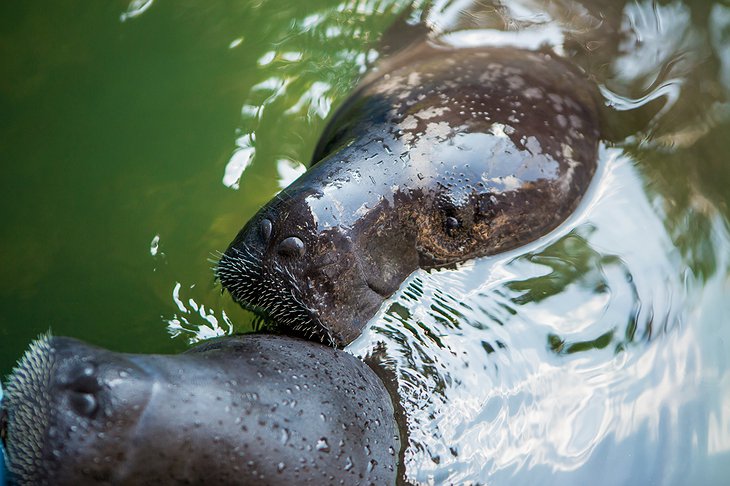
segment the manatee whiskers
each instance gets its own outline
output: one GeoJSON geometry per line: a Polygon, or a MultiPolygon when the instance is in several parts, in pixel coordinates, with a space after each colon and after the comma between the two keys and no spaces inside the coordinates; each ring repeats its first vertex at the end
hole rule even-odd
{"type": "Polygon", "coordinates": [[[244,307],[273,320],[276,324],[295,331],[311,339],[317,339],[329,345],[333,345],[335,341],[331,333],[316,316],[316,312],[305,304],[300,297],[301,293],[299,285],[289,269],[277,263],[264,268],[261,255],[244,244],[240,247],[232,248],[222,255],[215,270],[216,277],[236,301],[244,307]]]}
{"type": "Polygon", "coordinates": [[[8,378],[3,408],[8,415],[5,443],[11,475],[21,484],[44,484],[42,479],[48,466],[43,456],[43,446],[48,426],[48,420],[51,403],[47,383],[51,376],[55,358],[55,349],[50,345],[51,333],[45,333],[32,343],[8,378]]]}
{"type": "Polygon", "coordinates": [[[223,258],[224,254],[223,252],[216,250],[210,252],[210,255],[207,261],[211,266],[210,268],[214,273],[216,280],[218,279],[217,274],[217,270],[220,260],[223,258]]]}

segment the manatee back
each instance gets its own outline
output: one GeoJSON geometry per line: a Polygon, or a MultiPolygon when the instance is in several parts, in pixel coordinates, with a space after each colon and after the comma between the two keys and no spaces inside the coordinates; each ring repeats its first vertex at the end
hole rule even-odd
{"type": "MultiPolygon", "coordinates": [[[[365,82],[332,118],[313,156],[313,163],[343,159],[356,166],[363,183],[362,193],[385,193],[389,202],[398,204],[399,219],[392,227],[412,227],[417,234],[420,266],[428,268],[509,250],[546,234],[572,214],[595,173],[600,132],[596,88],[576,67],[547,51],[529,51],[510,48],[444,49],[422,46],[396,57],[365,82]]],[[[368,205],[373,208],[379,201],[371,196],[368,205]]]]}

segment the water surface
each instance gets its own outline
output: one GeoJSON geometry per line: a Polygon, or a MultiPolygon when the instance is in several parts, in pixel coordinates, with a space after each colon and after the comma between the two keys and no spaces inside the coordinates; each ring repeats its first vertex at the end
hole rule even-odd
{"type": "Polygon", "coordinates": [[[730,290],[728,221],[730,130],[727,99],[730,88],[730,8],[720,2],[509,1],[505,2],[308,1],[148,2],[7,2],[0,7],[0,49],[4,74],[0,80],[0,144],[3,148],[3,226],[0,232],[0,375],[6,375],[31,339],[48,328],[123,352],[175,352],[210,336],[252,330],[254,317],[236,306],[214,282],[209,263],[256,210],[304,169],[327,117],[378,59],[419,36],[454,45],[547,45],[579,64],[598,85],[605,101],[606,135],[597,176],[579,210],[556,231],[521,249],[465,264],[457,269],[413,275],[348,351],[363,356],[383,344],[402,396],[410,439],[405,455],[407,478],[422,483],[571,484],[724,484],[730,475],[730,290]]]}

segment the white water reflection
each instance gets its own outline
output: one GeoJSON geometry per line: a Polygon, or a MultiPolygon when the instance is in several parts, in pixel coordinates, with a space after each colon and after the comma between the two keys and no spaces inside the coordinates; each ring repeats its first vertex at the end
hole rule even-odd
{"type": "MultiPolygon", "coordinates": [[[[408,2],[397,0],[345,0],[328,8],[292,19],[287,31],[282,33],[283,38],[274,43],[257,58],[257,70],[247,74],[258,78],[252,84],[248,95],[241,105],[241,125],[236,131],[239,141],[242,136],[254,139],[259,129],[270,124],[276,124],[285,127],[281,132],[276,146],[268,146],[262,163],[273,164],[283,158],[292,158],[292,153],[286,151],[287,139],[301,140],[312,135],[312,126],[322,127],[321,123],[329,116],[336,101],[342,101],[343,95],[351,90],[357,77],[369,70],[380,56],[374,47],[378,36],[366,28],[373,19],[380,19],[381,27],[388,24],[387,19],[395,20],[403,12],[411,8],[415,14],[430,5],[430,1],[408,2]],[[324,73],[321,80],[305,81],[313,71],[324,73]]],[[[242,147],[237,141],[237,148],[226,167],[223,182],[226,187],[238,189],[248,167],[258,160],[254,143],[242,147]]],[[[246,42],[258,43],[261,39],[251,39],[241,36],[230,43],[229,47],[246,49],[246,42]]]]}
{"type": "Polygon", "coordinates": [[[278,184],[281,189],[288,187],[292,183],[306,171],[306,168],[303,164],[286,159],[279,159],[277,162],[278,184]]]}
{"type": "Polygon", "coordinates": [[[536,50],[544,46],[550,46],[557,54],[564,55],[563,46],[565,40],[562,29],[553,23],[548,25],[540,25],[519,31],[509,32],[493,29],[473,30],[452,32],[440,37],[441,41],[454,47],[468,47],[491,46],[513,47],[536,50]]]}
{"type": "Polygon", "coordinates": [[[238,190],[240,180],[246,168],[252,163],[255,152],[255,140],[253,135],[241,137],[237,140],[237,147],[228,162],[225,168],[225,172],[222,181],[225,186],[234,189],[238,190]]]}
{"type": "MultiPolygon", "coordinates": [[[[220,311],[220,317],[216,317],[216,311],[196,302],[193,298],[188,298],[187,306],[180,295],[183,285],[177,281],[172,293],[172,298],[180,313],[174,314],[172,318],[164,319],[169,334],[174,338],[182,336],[187,339],[188,344],[192,345],[207,339],[234,334],[234,326],[224,309],[220,311]]],[[[196,285],[191,285],[188,289],[192,289],[196,285]]]]}
{"type": "Polygon", "coordinates": [[[124,22],[128,20],[139,16],[148,10],[152,5],[154,0],[132,0],[129,5],[126,11],[120,15],[120,21],[124,22]]]}
{"type": "MultiPolygon", "coordinates": [[[[650,201],[646,196],[631,160],[623,156],[610,158],[580,210],[563,227],[524,251],[482,259],[455,271],[415,274],[392,301],[392,306],[348,350],[363,357],[382,341],[396,364],[400,391],[408,417],[410,442],[406,457],[409,480],[426,483],[453,483],[490,478],[526,484],[558,481],[541,479],[538,472],[565,473],[568,484],[580,484],[586,470],[621,469],[637,475],[635,460],[678,465],[685,453],[685,440],[709,440],[709,421],[685,412],[708,399],[700,336],[706,323],[697,321],[702,290],[685,286],[688,272],[650,201]],[[645,452],[644,447],[653,447],[657,453],[645,452]]],[[[609,474],[598,484],[616,484],[616,477],[609,474]]],[[[669,476],[674,482],[686,472],[680,468],[669,476]]],[[[721,404],[727,389],[714,391],[721,404]]],[[[725,287],[726,282],[708,282],[725,287]]]]}

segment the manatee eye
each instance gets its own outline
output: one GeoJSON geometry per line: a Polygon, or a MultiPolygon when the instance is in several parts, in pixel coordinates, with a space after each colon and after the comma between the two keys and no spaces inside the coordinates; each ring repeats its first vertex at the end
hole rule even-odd
{"type": "Polygon", "coordinates": [[[449,236],[453,236],[454,232],[461,226],[460,222],[454,217],[450,217],[452,216],[446,218],[445,223],[445,227],[446,231],[449,236]]]}
{"type": "Polygon", "coordinates": [[[304,252],[304,245],[303,241],[299,238],[295,236],[290,237],[286,238],[280,242],[278,249],[279,254],[287,256],[295,257],[302,256],[304,252]]]}
{"type": "Polygon", "coordinates": [[[272,232],[272,222],[268,219],[265,218],[261,220],[260,225],[260,230],[262,238],[266,241],[268,240],[272,232]]]}

